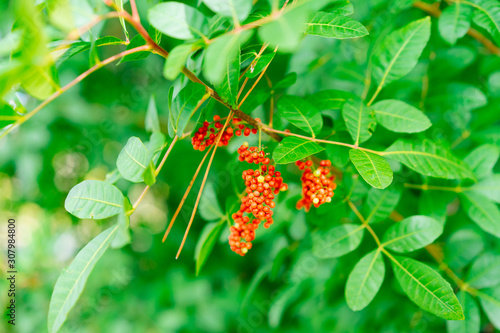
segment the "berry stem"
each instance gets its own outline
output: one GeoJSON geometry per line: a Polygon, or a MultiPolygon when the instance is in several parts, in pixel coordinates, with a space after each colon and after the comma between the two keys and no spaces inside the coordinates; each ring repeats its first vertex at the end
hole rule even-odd
{"type": "Polygon", "coordinates": [[[196,170],[190,183],[186,190],[182,199],[176,211],[173,216],[165,233],[163,237],[162,242],[165,242],[175,221],[183,206],[198,175],[207,157],[213,146],[210,146],[203,158],[199,164],[197,170],[196,170]]]}
{"type": "Polygon", "coordinates": [[[228,124],[233,116],[233,112],[231,111],[218,135],[215,143],[214,144],[214,149],[212,152],[211,157],[208,163],[206,171],[200,188],[191,217],[186,230],[182,241],[176,256],[176,260],[179,257],[186,240],[186,239],[195,216],[200,199],[203,192],[204,186],[206,182],[214,156],[223,133],[228,124]]]}

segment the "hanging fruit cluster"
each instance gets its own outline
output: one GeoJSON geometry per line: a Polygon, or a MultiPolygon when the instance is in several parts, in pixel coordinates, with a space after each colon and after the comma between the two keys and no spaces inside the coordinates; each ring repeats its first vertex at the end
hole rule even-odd
{"type": "MultiPolygon", "coordinates": [[[[220,131],[224,126],[219,115],[214,115],[212,124],[205,120],[203,124],[192,137],[192,145],[195,150],[203,151],[208,147],[214,144],[220,131]]],[[[227,146],[230,140],[234,135],[239,136],[243,135],[248,137],[251,133],[255,134],[257,133],[257,129],[244,124],[240,118],[233,118],[230,123],[224,131],[219,142],[218,146],[227,146]]]]}
{"type": "Polygon", "coordinates": [[[330,170],[331,162],[328,160],[322,160],[319,167],[313,171],[312,167],[312,161],[306,161],[308,162],[298,161],[296,163],[300,170],[303,170],[303,174],[301,178],[302,184],[302,198],[297,202],[296,207],[298,209],[304,208],[306,212],[313,206],[317,208],[322,204],[331,202],[331,198],[333,197],[336,186],[334,182],[335,176],[330,174],[330,170]]]}
{"type": "Polygon", "coordinates": [[[263,221],[266,229],[273,223],[273,212],[272,210],[275,206],[275,196],[281,191],[285,191],[289,188],[283,181],[280,172],[276,171],[274,166],[270,165],[270,159],[266,157],[265,152],[257,147],[249,147],[246,143],[238,149],[239,159],[250,163],[262,164],[259,169],[254,170],[250,169],[243,171],[242,176],[245,182],[246,190],[246,195],[242,198],[240,209],[232,215],[235,224],[230,228],[229,243],[232,251],[243,256],[252,248],[252,242],[255,238],[255,231],[263,221]]]}

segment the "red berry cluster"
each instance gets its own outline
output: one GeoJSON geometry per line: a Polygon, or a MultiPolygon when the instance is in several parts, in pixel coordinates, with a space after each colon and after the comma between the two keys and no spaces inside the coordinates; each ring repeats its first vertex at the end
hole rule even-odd
{"type": "Polygon", "coordinates": [[[264,164],[266,165],[270,163],[270,158],[266,157],[266,153],[262,150],[260,150],[260,152],[258,147],[248,147],[248,143],[244,143],[237,151],[239,155],[239,161],[242,161],[241,162],[245,161],[251,164],[253,163],[258,164],[264,164]]]}
{"type": "MultiPolygon", "coordinates": [[[[219,115],[214,115],[212,123],[205,121],[192,138],[193,149],[203,151],[208,147],[214,144],[221,130],[224,126],[219,115]]],[[[227,146],[233,135],[239,136],[243,135],[248,136],[252,133],[256,134],[258,129],[252,128],[240,122],[243,121],[239,118],[233,118],[231,122],[224,131],[219,142],[218,146],[227,146]]]]}
{"type": "Polygon", "coordinates": [[[269,165],[270,159],[265,157],[265,154],[256,147],[248,148],[248,144],[241,146],[238,152],[241,158],[243,152],[251,152],[249,159],[245,158],[242,160],[252,163],[259,163],[263,164],[260,169],[254,170],[251,169],[243,171],[242,177],[245,181],[246,190],[246,194],[242,199],[240,209],[232,215],[235,223],[230,229],[229,242],[232,251],[243,256],[252,248],[252,242],[255,238],[255,231],[263,221],[266,229],[273,223],[273,212],[272,210],[275,206],[274,197],[281,191],[285,191],[289,188],[283,181],[280,172],[276,171],[274,166],[269,165]],[[256,158],[252,157],[255,152],[257,154],[256,158]]]}
{"type": "Polygon", "coordinates": [[[303,197],[297,203],[296,208],[299,209],[304,208],[307,213],[312,205],[317,208],[322,204],[331,202],[331,198],[333,197],[336,186],[334,182],[335,176],[333,175],[328,176],[330,172],[331,161],[327,160],[322,160],[318,168],[313,171],[311,168],[312,164],[312,161],[303,162],[298,160],[296,163],[300,170],[304,170],[303,174],[301,178],[302,184],[302,193],[303,197]]]}

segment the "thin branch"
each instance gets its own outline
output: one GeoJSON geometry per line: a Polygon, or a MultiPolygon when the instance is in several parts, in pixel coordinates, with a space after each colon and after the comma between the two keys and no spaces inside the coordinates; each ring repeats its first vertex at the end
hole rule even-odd
{"type": "Polygon", "coordinates": [[[455,187],[437,186],[422,184],[423,185],[405,183],[404,186],[406,188],[419,189],[424,191],[429,190],[449,191],[451,192],[460,193],[466,190],[459,185],[455,187]]]}
{"type": "Polygon", "coordinates": [[[183,206],[198,175],[207,157],[213,146],[213,145],[209,147],[203,158],[199,164],[197,169],[194,174],[190,183],[187,188],[181,201],[169,224],[167,229],[163,237],[162,242],[165,242],[175,221],[183,206]]]}
{"type": "Polygon", "coordinates": [[[140,16],[139,16],[137,7],[136,2],[135,0],[130,0],[130,4],[132,13],[132,17],[135,21],[140,22],[140,16]]]}
{"type": "Polygon", "coordinates": [[[379,249],[383,248],[379,239],[375,232],[364,218],[357,208],[352,202],[353,201],[348,200],[347,202],[350,207],[355,214],[360,220],[365,227],[370,233],[375,241],[379,249]]]}
{"type": "MultiPolygon", "coordinates": [[[[494,55],[500,56],[500,48],[497,46],[490,40],[478,31],[472,28],[470,28],[467,33],[470,36],[475,39],[489,50],[494,55]]],[[[426,3],[422,1],[418,1],[413,4],[414,7],[422,10],[435,17],[439,17],[442,13],[439,8],[439,4],[438,2],[433,5],[426,3]]],[[[472,3],[467,2],[468,5],[472,5],[472,3]]]]}
{"type": "Polygon", "coordinates": [[[145,51],[150,49],[150,45],[144,45],[132,49],[121,52],[102,61],[98,63],[77,77],[72,81],[63,87],[58,90],[48,98],[41,103],[34,109],[30,112],[25,115],[0,134],[0,140],[4,137],[16,127],[27,121],[37,113],[43,108],[62,94],[94,72],[99,69],[114,61],[119,59],[127,55],[132,54],[138,52],[145,51]]]}

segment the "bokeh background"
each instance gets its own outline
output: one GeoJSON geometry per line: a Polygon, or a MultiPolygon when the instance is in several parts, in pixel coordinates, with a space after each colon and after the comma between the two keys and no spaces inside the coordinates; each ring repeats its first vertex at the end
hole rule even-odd
{"type": "MultiPolygon", "coordinates": [[[[333,332],[443,332],[446,326],[444,321],[419,309],[405,296],[389,270],[381,290],[369,307],[360,312],[352,312],[345,303],[344,290],[347,275],[361,255],[374,247],[368,238],[359,249],[340,259],[320,260],[311,253],[310,231],[353,218],[344,207],[335,205],[307,213],[293,209],[300,191],[298,172],[292,167],[282,168],[290,184],[290,190],[279,197],[275,226],[259,235],[250,254],[242,258],[230,251],[225,229],[200,274],[196,277],[194,257],[196,243],[207,221],[197,215],[182,255],[175,261],[175,255],[189,217],[199,185],[198,181],[166,243],[160,242],[164,232],[203,154],[193,150],[188,139],[178,143],[154,186],[131,218],[132,243],[120,249],[110,249],[95,267],[82,294],[61,332],[333,332]]],[[[81,248],[114,221],[79,220],[65,211],[64,201],[69,190],[84,179],[102,179],[115,168],[116,158],[129,137],[136,136],[145,141],[144,117],[151,95],[155,96],[164,133],[168,119],[167,93],[173,83],[162,78],[163,58],[151,55],[144,60],[106,66],[70,90],[0,142],[0,237],[3,248],[8,216],[17,220],[18,313],[15,329],[1,321],[0,332],[46,332],[48,305],[56,279],[81,248]]],[[[355,18],[367,25],[372,35],[358,40],[340,41],[307,36],[296,54],[278,54],[269,70],[269,77],[278,78],[293,71],[298,74],[297,82],[287,90],[290,94],[304,95],[333,88],[361,94],[368,51],[376,36],[424,15],[419,9],[412,9],[401,12],[390,1],[354,0],[355,18]]],[[[477,131],[498,120],[498,113],[491,110],[500,100],[500,72],[491,70],[500,67],[500,59],[481,54],[473,40],[464,40],[452,48],[445,45],[433,30],[432,49],[425,52],[422,61],[412,73],[382,93],[418,104],[421,98],[422,75],[433,87],[450,78],[470,82],[489,94],[490,100],[480,117],[473,115],[477,131]]],[[[442,241],[450,265],[459,268],[485,249],[498,250],[499,243],[488,238],[469,222],[457,205],[450,205],[446,235],[442,241]]],[[[243,188],[239,178],[243,167],[236,162],[235,151],[243,139],[218,152],[208,180],[222,209],[230,208],[243,188]]],[[[453,142],[470,124],[469,115],[445,110],[442,117],[433,119],[434,127],[430,130],[431,140],[453,142]]],[[[66,84],[89,67],[88,53],[84,52],[63,63],[59,69],[59,81],[66,84]]],[[[0,4],[0,37],[5,36],[13,24],[11,2],[3,0],[0,4]]],[[[416,197],[419,193],[406,192],[398,210],[411,214],[419,211],[416,197]]],[[[120,181],[116,185],[134,201],[141,193],[143,186],[120,181]]],[[[122,28],[116,19],[99,27],[101,35],[122,36],[122,28]]],[[[7,304],[5,262],[1,259],[0,304],[7,304]]],[[[353,170],[348,170],[337,191],[348,191],[353,183],[353,170]]],[[[498,143],[498,134],[487,131],[475,137],[477,141],[498,143]]],[[[110,46],[99,51],[102,58],[112,55],[124,47],[110,46]]],[[[471,143],[464,140],[455,152],[460,157],[469,151],[471,143]]],[[[19,93],[18,98],[31,110],[38,102],[19,93]]],[[[359,182],[353,192],[353,199],[366,193],[368,187],[359,182]]],[[[141,15],[157,1],[138,1],[141,15]]],[[[384,145],[393,141],[395,134],[385,133],[377,144],[384,145]]],[[[168,50],[179,42],[165,36],[161,44],[168,50]]],[[[257,109],[254,114],[264,116],[265,106],[257,109]]],[[[418,254],[424,261],[433,262],[427,254],[418,254]]]]}

